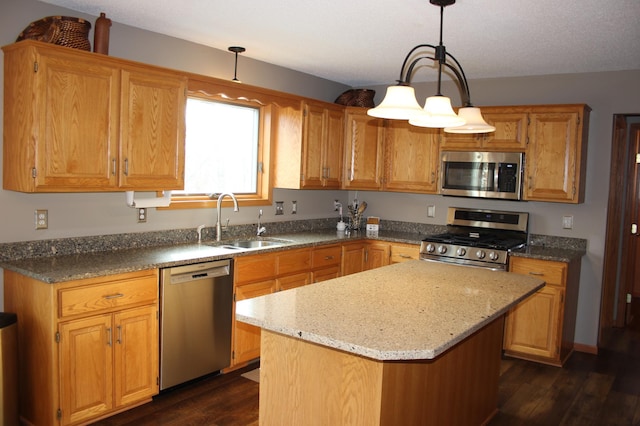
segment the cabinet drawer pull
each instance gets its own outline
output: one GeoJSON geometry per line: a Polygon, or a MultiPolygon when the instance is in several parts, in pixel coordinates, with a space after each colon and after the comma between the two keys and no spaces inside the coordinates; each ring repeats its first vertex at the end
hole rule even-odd
{"type": "Polygon", "coordinates": [[[108,300],[113,299],[124,297],[124,294],[120,293],[116,293],[116,294],[104,296],[104,298],[108,300]]]}
{"type": "Polygon", "coordinates": [[[128,159],[125,159],[124,162],[124,175],[127,176],[129,175],[129,166],[128,159]]]}
{"type": "Polygon", "coordinates": [[[529,275],[540,276],[544,276],[544,273],[540,272],[535,272],[531,271],[530,270],[529,275]]]}
{"type": "Polygon", "coordinates": [[[115,176],[117,172],[116,165],[116,159],[114,159],[116,158],[112,159],[112,175],[115,176]]]}
{"type": "Polygon", "coordinates": [[[107,342],[108,346],[112,346],[112,330],[109,326],[106,331],[107,331],[107,342]]]}
{"type": "Polygon", "coordinates": [[[122,342],[122,327],[119,325],[118,324],[117,329],[118,334],[116,342],[119,344],[123,343],[122,342]]]}
{"type": "Polygon", "coordinates": [[[410,255],[402,254],[397,255],[401,258],[408,259],[412,259],[412,257],[410,255]]]}
{"type": "Polygon", "coordinates": [[[330,260],[334,259],[334,256],[325,256],[325,260],[330,260]]]}

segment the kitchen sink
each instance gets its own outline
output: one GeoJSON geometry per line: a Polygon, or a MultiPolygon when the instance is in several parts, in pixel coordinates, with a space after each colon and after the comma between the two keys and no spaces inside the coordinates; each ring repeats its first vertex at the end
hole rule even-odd
{"type": "Polygon", "coordinates": [[[247,250],[265,248],[271,248],[286,245],[292,242],[287,240],[265,239],[248,239],[246,240],[237,240],[221,244],[223,245],[215,244],[223,248],[232,249],[243,250],[247,250]]]}

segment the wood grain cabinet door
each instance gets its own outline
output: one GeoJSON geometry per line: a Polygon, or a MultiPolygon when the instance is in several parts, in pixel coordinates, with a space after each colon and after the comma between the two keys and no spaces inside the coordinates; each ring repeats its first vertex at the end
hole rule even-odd
{"type": "Polygon", "coordinates": [[[301,184],[302,188],[322,188],[323,184],[324,165],[323,160],[323,151],[325,142],[327,135],[327,115],[326,111],[321,105],[308,102],[304,106],[304,123],[303,128],[302,161],[301,184]]]}
{"type": "Polygon", "coordinates": [[[564,292],[560,287],[546,286],[518,305],[507,314],[504,346],[506,351],[519,352],[555,361],[559,359],[560,351],[562,320],[562,303],[564,292]]]}
{"type": "Polygon", "coordinates": [[[344,147],[344,109],[340,107],[327,108],[327,125],[326,138],[323,151],[323,186],[327,189],[340,189],[342,184],[343,155],[344,147]]]}
{"type": "Polygon", "coordinates": [[[50,56],[42,51],[38,56],[38,69],[36,73],[36,100],[35,114],[38,124],[35,128],[36,150],[35,178],[37,190],[86,190],[116,188],[116,176],[114,168],[117,163],[118,103],[119,71],[115,68],[95,61],[72,59],[63,55],[50,56]]]}
{"type": "MultiPolygon", "coordinates": [[[[261,332],[260,328],[240,321],[234,321],[232,362],[235,365],[250,361],[260,356],[260,342],[261,332]]],[[[273,293],[276,289],[277,284],[275,279],[236,286],[235,300],[239,301],[268,294],[273,293]]]]}
{"type": "Polygon", "coordinates": [[[529,136],[529,142],[526,154],[526,164],[524,198],[528,200],[549,201],[577,203],[580,201],[580,161],[582,140],[579,138],[580,114],[576,111],[552,113],[530,113],[529,136]]]}
{"type": "Polygon", "coordinates": [[[401,192],[438,193],[437,182],[439,156],[439,143],[441,138],[439,129],[424,128],[413,126],[406,122],[389,120],[385,125],[384,131],[385,135],[385,168],[384,189],[401,192]]]}
{"type": "Polygon", "coordinates": [[[60,381],[60,393],[62,418],[61,425],[76,423],[96,417],[111,410],[114,406],[113,391],[113,337],[112,314],[105,314],[63,323],[59,325],[60,339],[60,376],[65,379],[60,381]]]}
{"type": "Polygon", "coordinates": [[[352,189],[375,190],[381,188],[383,176],[383,133],[382,120],[367,116],[365,108],[348,107],[346,111],[344,145],[345,143],[345,171],[343,189],[352,189]]]}
{"type": "Polygon", "coordinates": [[[184,185],[184,156],[186,97],[187,77],[158,73],[148,70],[141,71],[124,69],[122,75],[121,104],[121,135],[120,187],[128,188],[156,190],[161,189],[182,189],[184,185]]]}
{"type": "Polygon", "coordinates": [[[159,357],[159,344],[157,310],[155,306],[146,306],[139,308],[127,310],[114,314],[114,358],[115,380],[114,385],[115,405],[119,406],[129,404],[149,398],[158,393],[159,357]]]}

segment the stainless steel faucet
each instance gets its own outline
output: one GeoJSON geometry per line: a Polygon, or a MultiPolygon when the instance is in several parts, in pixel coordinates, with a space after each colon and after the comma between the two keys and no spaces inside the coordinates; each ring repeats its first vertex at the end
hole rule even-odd
{"type": "MultiPolygon", "coordinates": [[[[221,242],[221,235],[222,231],[221,222],[221,202],[225,196],[229,196],[233,200],[234,206],[234,212],[238,212],[239,210],[238,206],[237,201],[233,193],[222,193],[218,196],[217,203],[217,210],[216,233],[216,240],[221,242]]],[[[228,224],[228,219],[227,222],[228,224]]]]}
{"type": "Polygon", "coordinates": [[[257,236],[260,236],[266,232],[266,228],[263,226],[261,226],[261,217],[263,213],[263,209],[259,209],[258,219],[257,230],[257,236]]]}

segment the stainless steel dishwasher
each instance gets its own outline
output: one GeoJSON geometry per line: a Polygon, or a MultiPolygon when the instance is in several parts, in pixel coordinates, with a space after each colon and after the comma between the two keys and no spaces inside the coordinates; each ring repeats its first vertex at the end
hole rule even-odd
{"type": "Polygon", "coordinates": [[[160,390],[165,389],[222,369],[230,365],[233,289],[233,262],[229,259],[162,269],[160,287],[161,294],[160,335],[160,390]]]}

